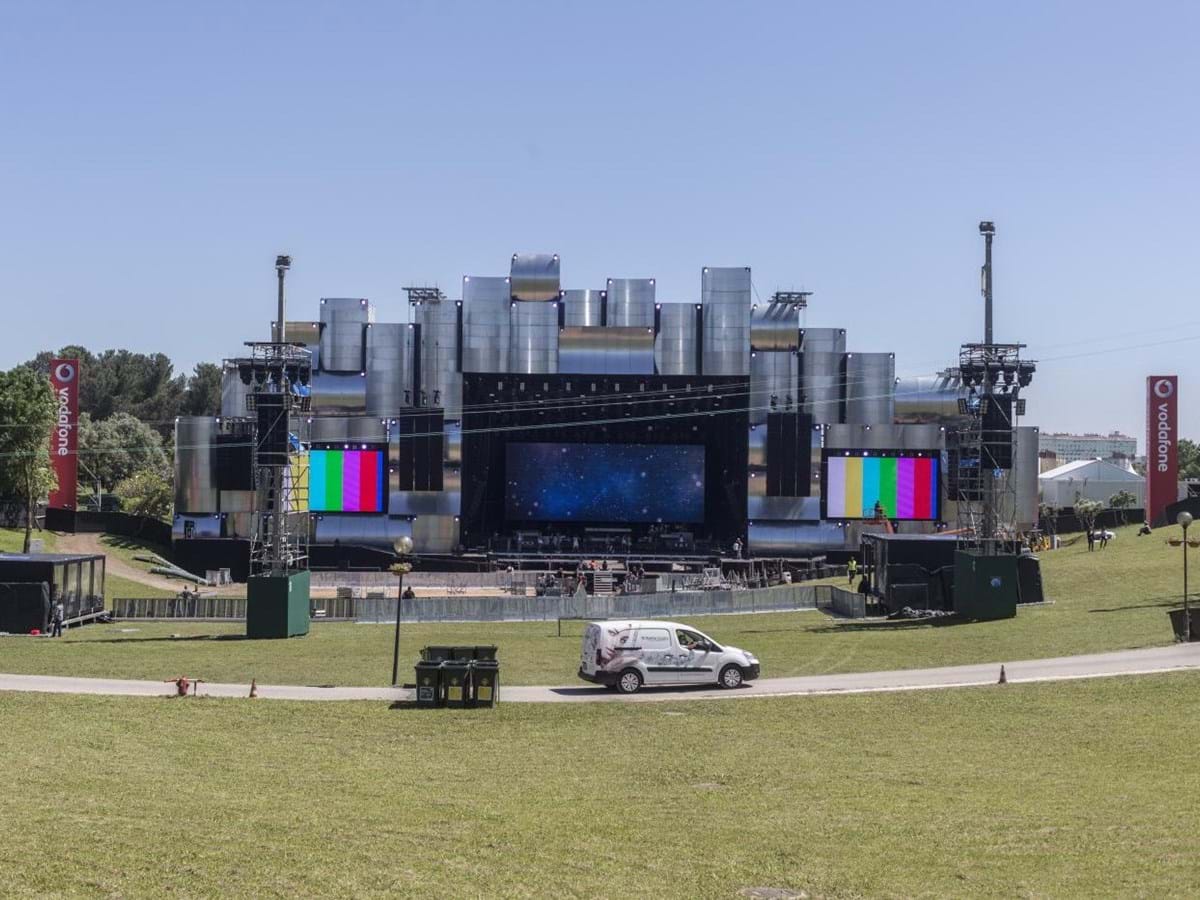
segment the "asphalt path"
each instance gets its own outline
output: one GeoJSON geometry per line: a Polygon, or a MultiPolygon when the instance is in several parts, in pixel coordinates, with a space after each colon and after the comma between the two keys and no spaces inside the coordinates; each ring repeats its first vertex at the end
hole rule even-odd
{"type": "MultiPolygon", "coordinates": [[[[626,696],[581,683],[573,686],[504,686],[502,668],[499,700],[506,702],[546,703],[563,702],[646,702],[820,695],[938,689],[996,684],[999,680],[1000,662],[936,668],[762,679],[734,690],[699,687],[644,688],[638,694],[626,696]]],[[[1029,683],[1127,675],[1141,675],[1200,668],[1200,642],[1144,649],[1003,663],[1008,683],[1029,683]]],[[[0,674],[0,691],[15,691],[120,696],[162,696],[176,693],[176,685],[167,682],[34,675],[0,674]]],[[[256,691],[260,699],[312,701],[365,700],[407,702],[414,700],[413,689],[381,687],[333,687],[259,684],[256,691]]],[[[200,682],[198,696],[248,698],[251,685],[200,682]]]]}

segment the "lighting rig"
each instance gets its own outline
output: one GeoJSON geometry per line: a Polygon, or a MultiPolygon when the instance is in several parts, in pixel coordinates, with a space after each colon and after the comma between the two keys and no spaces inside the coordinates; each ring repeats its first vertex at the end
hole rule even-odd
{"type": "Polygon", "coordinates": [[[247,396],[247,411],[257,422],[254,445],[255,503],[251,542],[251,575],[285,576],[307,568],[309,532],[306,457],[292,427],[293,417],[311,410],[312,353],[302,345],[285,342],[284,274],[290,268],[291,258],[281,254],[276,261],[279,284],[277,324],[272,342],[246,342],[251,355],[238,361],[239,378],[251,389],[247,396]]]}
{"type": "Polygon", "coordinates": [[[1030,385],[1037,363],[1020,357],[1025,345],[992,341],[992,269],[991,248],[996,226],[985,220],[978,228],[985,239],[985,262],[982,273],[982,291],[985,301],[985,341],[961,345],[958,371],[968,396],[959,399],[959,412],[962,419],[956,442],[955,496],[960,549],[984,555],[999,555],[1005,540],[1015,536],[1016,488],[1012,473],[1016,422],[1025,411],[1025,402],[1019,392],[1030,385]]]}

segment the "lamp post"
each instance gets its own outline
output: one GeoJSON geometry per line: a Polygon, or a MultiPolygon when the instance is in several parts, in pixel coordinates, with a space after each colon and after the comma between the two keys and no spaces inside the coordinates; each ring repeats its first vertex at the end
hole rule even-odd
{"type": "Polygon", "coordinates": [[[1184,605],[1184,642],[1191,641],[1190,610],[1188,595],[1188,565],[1187,561],[1188,539],[1188,529],[1193,521],[1193,516],[1184,510],[1177,515],[1177,522],[1183,529],[1183,577],[1184,593],[1183,597],[1184,605]]]}
{"type": "Polygon", "coordinates": [[[391,683],[394,687],[398,682],[401,605],[403,589],[403,575],[412,570],[411,564],[403,559],[412,553],[413,543],[410,537],[402,536],[394,542],[394,548],[396,552],[402,559],[390,567],[389,571],[397,575],[398,579],[395,624],[394,645],[392,679],[391,683]]]}

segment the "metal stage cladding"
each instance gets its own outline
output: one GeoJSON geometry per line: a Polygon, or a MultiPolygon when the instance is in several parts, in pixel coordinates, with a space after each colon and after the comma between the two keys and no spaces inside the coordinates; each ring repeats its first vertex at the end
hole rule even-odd
{"type": "MultiPolygon", "coordinates": [[[[597,279],[591,288],[572,288],[557,253],[514,253],[489,275],[463,277],[458,299],[433,286],[409,286],[407,322],[378,322],[376,305],[364,298],[324,298],[314,305],[312,319],[286,323],[287,340],[311,352],[310,395],[290,437],[308,447],[387,450],[389,486],[381,512],[312,512],[314,538],[387,552],[397,536],[411,536],[419,554],[479,548],[496,532],[552,527],[520,503],[507,507],[507,448],[538,443],[581,448],[568,467],[571,484],[596,485],[600,505],[556,507],[591,526],[643,530],[670,524],[658,505],[621,504],[640,493],[629,472],[658,474],[653,492],[682,495],[690,451],[669,448],[703,447],[703,515],[675,503],[677,526],[728,547],[739,536],[757,554],[792,555],[857,548],[862,525],[823,520],[822,462],[830,452],[849,449],[881,453],[910,450],[941,453],[943,521],[955,520],[955,490],[948,478],[962,458],[957,442],[969,389],[953,366],[936,375],[896,377],[899,361],[888,348],[849,348],[846,328],[801,326],[809,292],[758,293],[749,266],[700,267],[695,285],[669,297],[652,275],[597,279]]],[[[222,371],[221,420],[180,418],[176,433],[176,536],[243,545],[256,517],[239,463],[229,452],[230,435],[255,427],[243,359],[230,359],[222,371]]],[[[1031,528],[1037,513],[1036,433],[1020,429],[1014,437],[1014,511],[1002,513],[1031,528]]],[[[573,500],[565,485],[532,485],[556,503],[573,500]]],[[[901,530],[933,529],[929,522],[900,522],[901,530]]]]}

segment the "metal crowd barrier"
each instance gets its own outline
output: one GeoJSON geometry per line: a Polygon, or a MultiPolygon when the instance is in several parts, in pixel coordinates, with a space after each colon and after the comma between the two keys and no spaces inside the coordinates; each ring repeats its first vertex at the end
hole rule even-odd
{"type": "MultiPolygon", "coordinates": [[[[530,621],[560,621],[573,619],[588,620],[631,618],[683,618],[706,615],[827,609],[839,615],[854,618],[865,617],[865,596],[830,585],[795,584],[743,590],[688,591],[578,596],[469,596],[415,597],[401,600],[400,619],[407,623],[530,621]]],[[[111,601],[111,615],[117,619],[245,619],[246,599],[242,598],[202,597],[120,598],[111,601]]],[[[351,619],[365,623],[395,622],[396,599],[387,597],[313,599],[312,608],[315,619],[351,619]]]]}

